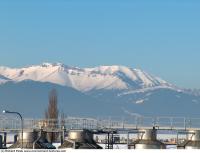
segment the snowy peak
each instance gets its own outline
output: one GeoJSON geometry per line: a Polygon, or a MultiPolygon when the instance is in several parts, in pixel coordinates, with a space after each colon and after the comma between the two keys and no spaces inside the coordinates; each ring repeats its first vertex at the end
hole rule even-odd
{"type": "MultiPolygon", "coordinates": [[[[64,64],[60,63],[47,63],[45,62],[41,64],[40,67],[47,68],[53,68],[54,67],[66,69],[69,68],[73,69],[74,68],[75,70],[75,67],[70,67],[64,64]]],[[[34,64],[32,67],[36,67],[34,64]]]]}
{"type": "Polygon", "coordinates": [[[63,67],[64,65],[60,63],[42,63],[41,66],[44,67],[51,67],[58,66],[63,67]]]}
{"type": "Polygon", "coordinates": [[[109,75],[113,75],[121,79],[126,82],[129,87],[134,87],[138,88],[145,87],[158,86],[162,85],[162,86],[166,85],[167,86],[171,86],[170,84],[163,80],[157,77],[155,77],[139,69],[134,69],[123,66],[119,66],[113,65],[115,66],[102,66],[94,68],[87,69],[85,69],[94,73],[97,73],[109,75]],[[134,84],[136,85],[133,85],[134,84]]]}
{"type": "Polygon", "coordinates": [[[0,67],[0,77],[4,82],[8,79],[18,82],[26,80],[30,80],[42,82],[49,82],[57,84],[64,86],[68,86],[84,92],[92,90],[106,89],[108,90],[112,89],[119,90],[135,90],[147,88],[152,87],[163,86],[161,87],[173,86],[162,79],[153,76],[139,69],[133,69],[128,67],[115,65],[113,66],[101,66],[93,68],[84,68],[72,67],[65,65],[61,63],[44,63],[40,65],[35,65],[28,67],[16,69],[12,68],[4,67],[0,67]]]}

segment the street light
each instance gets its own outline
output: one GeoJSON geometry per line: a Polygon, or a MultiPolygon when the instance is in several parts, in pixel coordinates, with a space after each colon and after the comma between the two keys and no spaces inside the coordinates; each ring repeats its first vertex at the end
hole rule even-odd
{"type": "Polygon", "coordinates": [[[22,138],[21,139],[22,147],[21,147],[23,150],[23,119],[21,114],[17,112],[7,111],[8,110],[3,110],[3,113],[6,114],[7,113],[12,114],[16,114],[20,117],[21,121],[21,134],[22,138]]]}

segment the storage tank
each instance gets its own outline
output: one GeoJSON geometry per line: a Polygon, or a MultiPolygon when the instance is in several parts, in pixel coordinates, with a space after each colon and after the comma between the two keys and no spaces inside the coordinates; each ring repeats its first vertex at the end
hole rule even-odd
{"type": "Polygon", "coordinates": [[[138,130],[138,138],[134,143],[129,146],[129,149],[166,149],[166,148],[165,144],[157,140],[157,131],[154,127],[153,129],[148,129],[138,130]]]}
{"type": "Polygon", "coordinates": [[[30,130],[32,131],[24,131],[23,134],[23,138],[21,132],[19,134],[19,138],[16,143],[9,147],[9,149],[18,148],[22,148],[22,139],[23,141],[23,148],[30,149],[56,149],[53,145],[48,142],[46,138],[46,132],[42,131],[30,130]]]}
{"type": "Polygon", "coordinates": [[[68,137],[64,142],[59,148],[60,149],[68,148],[81,149],[101,149],[103,148],[96,144],[96,143],[93,139],[93,133],[91,131],[87,130],[70,130],[68,134],[68,137]]]}
{"type": "Polygon", "coordinates": [[[191,130],[185,133],[187,133],[186,138],[186,140],[182,143],[177,146],[178,149],[200,149],[200,130],[191,130]]]}

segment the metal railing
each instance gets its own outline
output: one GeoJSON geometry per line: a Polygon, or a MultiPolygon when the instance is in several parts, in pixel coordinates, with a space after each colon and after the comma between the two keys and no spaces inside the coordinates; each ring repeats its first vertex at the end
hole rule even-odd
{"type": "MultiPolygon", "coordinates": [[[[195,118],[173,117],[141,117],[125,118],[121,119],[119,118],[101,118],[95,119],[97,118],[86,118],[72,117],[68,117],[63,120],[59,119],[55,120],[53,119],[49,120],[43,119],[24,119],[24,129],[38,129],[43,128],[50,127],[55,130],[63,129],[62,128],[64,125],[66,129],[128,129],[149,128],[156,127],[160,129],[192,129],[200,129],[200,118],[195,118]]],[[[7,130],[20,130],[21,128],[21,123],[19,119],[15,118],[9,118],[4,116],[0,116],[0,131],[7,130]]]]}

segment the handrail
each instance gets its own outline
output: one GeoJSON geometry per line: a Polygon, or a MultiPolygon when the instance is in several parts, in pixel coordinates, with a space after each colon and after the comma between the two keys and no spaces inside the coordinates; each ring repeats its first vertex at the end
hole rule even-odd
{"type": "MultiPolygon", "coordinates": [[[[97,118],[99,119],[91,118],[66,117],[64,120],[65,125],[66,129],[78,129],[82,128],[93,129],[100,129],[109,128],[116,129],[114,128],[123,129],[135,129],[143,127],[146,128],[155,126],[159,128],[160,129],[184,129],[182,130],[191,129],[200,129],[200,118],[196,118],[174,117],[135,117],[130,119],[130,118],[126,119],[126,118],[121,119],[111,118],[103,119],[97,118]]],[[[59,129],[63,126],[60,119],[52,119],[48,120],[44,119],[26,119],[26,118],[22,121],[24,121],[24,129],[38,129],[42,127],[44,128],[47,127],[56,127],[54,128],[59,129]]],[[[16,130],[21,128],[20,120],[16,118],[2,117],[1,115],[0,122],[0,131],[11,129],[16,130]]]]}

